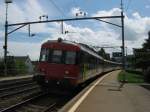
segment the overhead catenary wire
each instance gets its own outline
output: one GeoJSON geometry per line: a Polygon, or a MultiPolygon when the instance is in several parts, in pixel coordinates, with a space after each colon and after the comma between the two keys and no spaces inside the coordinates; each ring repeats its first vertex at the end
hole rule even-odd
{"type": "Polygon", "coordinates": [[[66,17],[65,13],[59,8],[61,7],[58,7],[56,3],[52,0],[49,0],[55,7],[64,17],[66,17]]]}
{"type": "MultiPolygon", "coordinates": [[[[55,7],[62,15],[62,16],[66,17],[66,14],[62,11],[60,7],[58,7],[56,3],[52,0],[49,0],[55,7]]],[[[63,32],[64,29],[64,25],[62,20],[61,22],[61,32],[63,35],[64,31],[63,32]]]]}
{"type": "Polygon", "coordinates": [[[132,0],[128,0],[127,6],[125,11],[127,12],[130,7],[132,0]]]}
{"type": "Polygon", "coordinates": [[[76,0],[73,0],[73,5],[74,3],[75,7],[78,7],[78,3],[77,5],[76,0]]]}

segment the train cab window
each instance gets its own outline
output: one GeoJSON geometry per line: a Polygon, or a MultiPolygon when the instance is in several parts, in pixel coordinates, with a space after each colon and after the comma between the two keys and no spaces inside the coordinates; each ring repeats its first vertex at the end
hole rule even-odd
{"type": "Polygon", "coordinates": [[[47,61],[48,55],[48,50],[46,49],[42,49],[41,52],[40,61],[47,61]]]}
{"type": "Polygon", "coordinates": [[[66,54],[65,60],[65,64],[75,64],[76,62],[76,52],[67,51],[66,54]]]}
{"type": "Polygon", "coordinates": [[[53,63],[61,63],[62,57],[62,51],[60,50],[53,50],[51,61],[53,63]]]}

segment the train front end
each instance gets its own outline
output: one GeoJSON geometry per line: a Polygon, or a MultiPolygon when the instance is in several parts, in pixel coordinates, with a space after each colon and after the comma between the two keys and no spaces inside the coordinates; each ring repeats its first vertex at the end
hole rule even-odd
{"type": "Polygon", "coordinates": [[[37,68],[37,73],[34,77],[34,78],[38,83],[40,85],[43,87],[48,88],[54,88],[58,87],[65,88],[72,88],[72,87],[77,85],[78,82],[79,68],[77,65],[77,60],[78,55],[79,47],[76,46],[71,44],[62,42],[62,40],[57,40],[59,41],[49,41],[43,44],[41,48],[40,60],[39,64],[37,68]]]}

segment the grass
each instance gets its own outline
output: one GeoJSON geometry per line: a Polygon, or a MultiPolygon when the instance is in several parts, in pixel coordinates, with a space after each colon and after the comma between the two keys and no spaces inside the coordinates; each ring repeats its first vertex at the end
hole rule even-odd
{"type": "Polygon", "coordinates": [[[118,75],[118,79],[120,82],[123,81],[125,75],[125,81],[126,79],[127,83],[144,83],[144,78],[142,74],[138,74],[125,71],[124,71],[120,72],[120,74],[118,75]]]}

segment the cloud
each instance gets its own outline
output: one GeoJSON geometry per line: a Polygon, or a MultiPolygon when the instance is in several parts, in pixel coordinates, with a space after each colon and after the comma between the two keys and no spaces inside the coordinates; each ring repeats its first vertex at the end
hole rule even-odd
{"type": "MultiPolygon", "coordinates": [[[[17,42],[9,42],[8,45],[8,55],[15,56],[24,56],[29,55],[32,60],[37,60],[39,58],[40,50],[41,43],[31,43],[17,42]]],[[[0,57],[4,56],[3,55],[3,51],[2,46],[0,46],[0,57]]],[[[4,43],[0,42],[0,45],[2,45],[4,43]]]]}
{"type": "MultiPolygon", "coordinates": [[[[138,12],[134,12],[130,18],[125,14],[124,13],[125,17],[124,21],[125,31],[125,39],[129,41],[135,41],[141,38],[144,39],[146,38],[147,33],[150,29],[150,17],[141,17],[141,16],[138,12]]],[[[95,14],[92,15],[94,16],[113,16],[120,15],[120,9],[116,8],[113,9],[108,11],[99,11],[95,14]]],[[[111,30],[116,33],[119,34],[120,34],[119,39],[121,39],[121,31],[120,29],[113,26],[107,25],[109,24],[102,24],[106,29],[111,30]]],[[[120,25],[121,25],[121,20],[117,19],[108,19],[107,21],[120,25]]]]}
{"type": "Polygon", "coordinates": [[[95,17],[104,16],[116,16],[120,15],[120,11],[122,11],[118,8],[114,8],[110,10],[102,10],[98,11],[94,14],[91,15],[93,16],[97,16],[95,17]]]}
{"type": "MultiPolygon", "coordinates": [[[[15,23],[31,21],[38,21],[40,16],[41,16],[45,14],[53,15],[52,12],[53,14],[52,8],[48,9],[51,11],[48,11],[44,10],[44,6],[43,8],[41,4],[40,4],[38,0],[27,0],[23,3],[25,4],[21,4],[20,2],[13,2],[13,4],[9,4],[8,11],[8,20],[9,24],[11,23],[15,23]]],[[[40,32],[43,33],[49,32],[49,30],[51,30],[49,26],[51,25],[43,24],[37,24],[35,25],[31,25],[32,29],[32,32],[36,33],[40,32]]],[[[0,26],[1,24],[0,29],[2,29],[2,27],[4,32],[4,28],[5,19],[5,4],[0,4],[0,26]]],[[[25,27],[19,30],[17,31],[20,32],[27,32],[27,27],[25,27]]],[[[42,18],[43,21],[46,18],[42,18]]],[[[9,29],[13,29],[12,27],[9,29]]]]}
{"type": "MultiPolygon", "coordinates": [[[[108,32],[104,30],[96,31],[93,30],[93,29],[85,27],[86,28],[75,27],[75,26],[64,23],[65,29],[65,30],[69,32],[70,33],[68,33],[64,35],[57,35],[57,37],[62,37],[67,40],[76,41],[76,42],[85,43],[91,45],[95,45],[102,46],[106,44],[109,45],[107,44],[116,45],[121,43],[118,42],[114,42],[116,41],[114,40],[119,41],[121,40],[117,40],[118,34],[117,34],[113,32],[108,32]]],[[[53,38],[55,35],[54,33],[53,38]]]]}
{"type": "MultiPolygon", "coordinates": [[[[31,59],[38,59],[40,50],[40,44],[48,40],[55,39],[59,37],[69,40],[84,43],[91,45],[102,46],[121,46],[121,29],[114,26],[109,25],[105,23],[100,23],[101,29],[96,30],[89,27],[79,27],[72,25],[68,23],[64,23],[64,29],[70,32],[66,34],[60,34],[60,23],[54,23],[52,24],[43,24],[31,25],[31,31],[37,33],[51,33],[50,37],[45,37],[41,42],[37,43],[22,43],[9,41],[9,48],[10,54],[12,51],[12,54],[17,55],[27,55],[27,54],[31,56],[31,59]]],[[[131,53],[133,48],[137,47],[141,47],[142,43],[143,43],[145,38],[147,38],[147,33],[150,29],[150,17],[142,17],[138,12],[134,12],[130,17],[126,14],[125,15],[125,44],[128,48],[129,53],[131,53]]],[[[110,10],[104,10],[98,11],[94,14],[90,15],[93,16],[113,16],[120,15],[120,9],[118,8],[114,8],[110,10]]],[[[33,17],[36,20],[36,16],[44,11],[39,4],[35,3],[33,2],[36,2],[38,1],[34,0],[33,1],[32,3],[31,0],[28,0],[27,4],[31,5],[30,6],[34,3],[36,5],[32,5],[34,10],[39,9],[40,10],[34,13],[33,11],[33,17]]],[[[120,25],[121,25],[121,20],[119,19],[107,19],[107,21],[120,25]]],[[[70,14],[74,16],[74,14],[75,14],[81,10],[79,7],[75,7],[77,8],[72,8],[70,14]]],[[[32,9],[29,6],[29,9],[25,10],[25,12],[29,12],[29,16],[30,14],[32,16],[32,11],[31,13],[28,11],[32,9]]],[[[90,23],[87,20],[87,23],[93,25],[97,24],[97,21],[90,23]]],[[[23,19],[25,20],[26,18],[23,14],[19,20],[23,19]]],[[[110,49],[112,50],[106,50],[110,52],[115,51],[114,49],[110,49]]],[[[21,8],[19,13],[22,15],[22,8],[21,8]]],[[[3,53],[3,49],[0,49],[0,52],[3,53]]],[[[24,32],[28,30],[26,29],[28,28],[24,29],[24,32]]],[[[23,30],[19,31],[23,33],[23,30]]],[[[118,49],[120,48],[116,49],[116,50],[120,50],[118,49]]]]}
{"type": "MultiPolygon", "coordinates": [[[[24,2],[26,3],[22,6],[25,8],[21,9],[26,13],[24,13],[26,16],[28,21],[38,21],[40,16],[45,15],[47,15],[50,17],[53,15],[53,11],[51,10],[54,10],[50,7],[48,11],[46,10],[45,9],[40,3],[38,0],[27,0],[27,2],[24,2]],[[51,14],[50,16],[47,14],[49,14],[51,14]]],[[[45,20],[47,18],[42,18],[42,20],[45,20]]]]}

